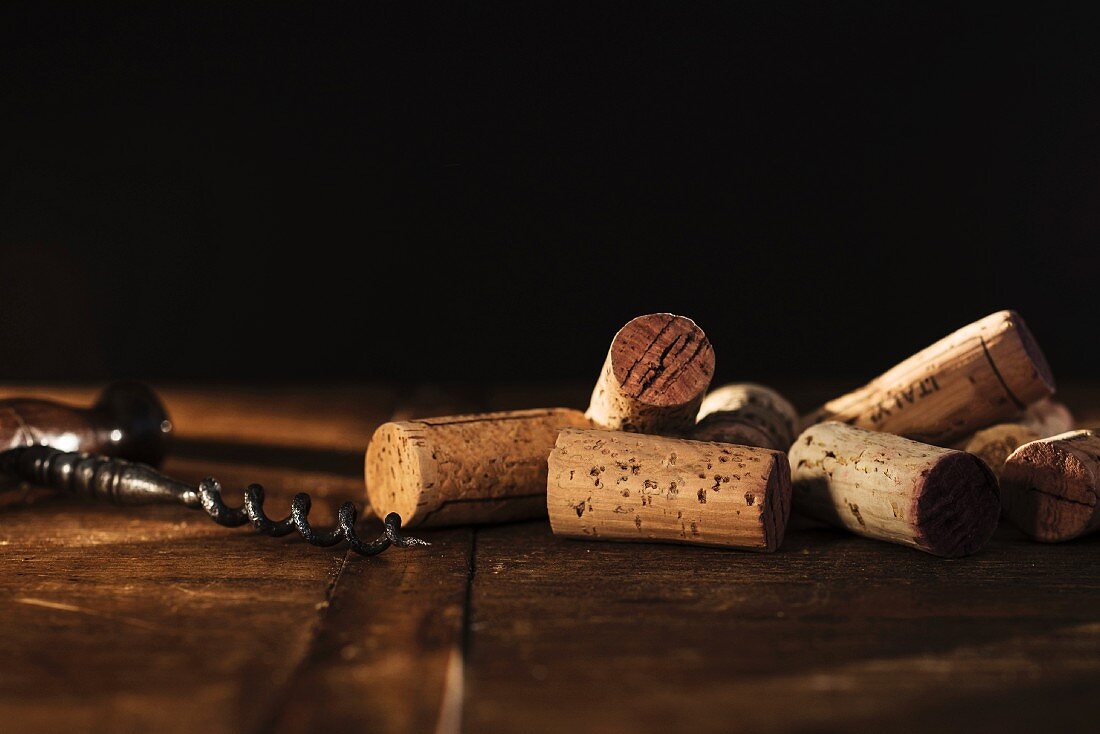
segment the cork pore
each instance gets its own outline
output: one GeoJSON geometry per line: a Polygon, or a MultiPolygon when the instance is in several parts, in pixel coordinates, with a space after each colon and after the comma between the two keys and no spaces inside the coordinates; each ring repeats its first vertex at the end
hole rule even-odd
{"type": "Polygon", "coordinates": [[[1075,538],[1089,530],[1097,500],[1093,474],[1078,457],[1061,445],[1045,441],[1037,441],[1020,447],[1009,459],[1002,470],[1002,491],[1007,519],[1019,529],[1037,540],[1055,542],[1075,538]]]}
{"type": "Polygon", "coordinates": [[[925,477],[922,490],[917,500],[916,525],[919,536],[930,552],[945,557],[959,557],[974,553],[988,542],[996,528],[1000,513],[1000,501],[996,479],[989,468],[981,459],[964,452],[949,452],[934,464],[925,477]]]}
{"type": "Polygon", "coordinates": [[[616,335],[611,346],[610,357],[612,371],[624,394],[645,404],[661,407],[679,405],[698,397],[707,389],[714,370],[714,355],[712,346],[704,333],[691,319],[666,313],[639,316],[625,325],[616,335]]]}
{"type": "Polygon", "coordinates": [[[997,476],[1001,474],[1005,461],[1010,454],[1022,445],[1042,437],[1026,425],[1014,424],[999,424],[975,433],[961,448],[983,460],[997,476]]]}

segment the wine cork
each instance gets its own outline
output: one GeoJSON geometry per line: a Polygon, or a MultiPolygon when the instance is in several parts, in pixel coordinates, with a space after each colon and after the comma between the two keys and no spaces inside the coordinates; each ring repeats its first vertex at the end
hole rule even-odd
{"type": "Polygon", "coordinates": [[[799,419],[796,410],[782,395],[768,387],[751,383],[732,383],[719,388],[706,395],[699,410],[697,423],[691,434],[693,439],[760,447],[783,451],[788,449],[798,432],[799,419]]]}
{"type": "Polygon", "coordinates": [[[1028,406],[1018,422],[1030,428],[1044,438],[1074,430],[1074,420],[1072,414],[1065,405],[1049,398],[1045,398],[1034,402],[1028,406]]]}
{"type": "Polygon", "coordinates": [[[587,427],[591,423],[576,409],[553,408],[422,419],[387,423],[376,429],[365,455],[365,475],[368,499],[379,519],[394,511],[400,515],[404,527],[419,525],[451,525],[511,521],[546,516],[546,459],[560,430],[565,427],[587,427]]]}
{"type": "Polygon", "coordinates": [[[1033,429],[1020,423],[1001,423],[978,431],[970,437],[956,445],[957,448],[976,456],[986,463],[993,473],[999,478],[1007,457],[1020,446],[1043,437],[1033,429]]]}
{"type": "Polygon", "coordinates": [[[1100,525],[1097,497],[1100,492],[1100,436],[1089,430],[1077,430],[1024,444],[1014,451],[1005,462],[1001,475],[1001,487],[1005,513],[1010,522],[1032,538],[1046,542],[1066,541],[1095,531],[1100,525]]]}
{"type": "Polygon", "coordinates": [[[946,445],[979,429],[1015,416],[1030,403],[1049,396],[1054,392],[1054,381],[1042,352],[1019,315],[1012,311],[1000,311],[962,328],[899,364],[861,388],[827,403],[803,421],[804,426],[833,419],[862,428],[897,434],[928,443],[946,445]]]}
{"type": "Polygon", "coordinates": [[[1045,398],[1029,406],[1014,422],[1002,423],[977,431],[971,436],[957,443],[954,447],[977,456],[984,461],[998,478],[1008,456],[1020,446],[1026,443],[1069,431],[1073,424],[1072,416],[1064,405],[1045,398]]]}
{"type": "Polygon", "coordinates": [[[773,552],[782,542],[790,509],[790,476],[785,454],[767,449],[595,429],[583,430],[570,428],[562,431],[548,460],[547,507],[554,534],[570,537],[624,541],[650,541],[728,547],[773,552]]]}
{"type": "Polygon", "coordinates": [[[640,316],[630,321],[615,335],[591,398],[586,416],[599,426],[611,429],[662,434],[682,434],[691,429],[714,370],[714,352],[706,335],[691,319],[666,313],[640,316]]]}
{"type": "Polygon", "coordinates": [[[851,531],[859,535],[913,547],[938,556],[954,557],[972,554],[985,545],[995,531],[1000,510],[996,480],[984,462],[964,452],[927,445],[890,434],[873,432],[836,422],[828,422],[808,427],[796,440],[790,451],[793,490],[792,503],[795,512],[851,531]]]}

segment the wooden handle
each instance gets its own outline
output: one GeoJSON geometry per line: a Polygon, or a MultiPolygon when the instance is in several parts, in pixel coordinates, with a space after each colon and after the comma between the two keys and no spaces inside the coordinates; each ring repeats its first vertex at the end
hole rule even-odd
{"type": "Polygon", "coordinates": [[[859,427],[902,435],[933,444],[946,445],[976,430],[1014,416],[1032,402],[1050,396],[1054,391],[1054,381],[1042,352],[1019,315],[1012,311],[1001,311],[964,327],[909,358],[858,390],[831,401],[802,421],[804,426],[833,419],[859,427]]]}
{"type": "Polygon", "coordinates": [[[615,335],[591,398],[586,416],[599,426],[612,429],[661,434],[684,434],[693,427],[703,396],[714,373],[714,352],[706,335],[691,319],[666,313],[640,316],[630,321],[615,335]]]}
{"type": "Polygon", "coordinates": [[[138,383],[120,382],[108,386],[89,409],[44,400],[19,398],[0,401],[0,448],[6,449],[22,446],[47,445],[60,450],[100,454],[158,466],[163,460],[171,437],[172,425],[164,406],[152,390],[138,383]]]}
{"type": "Polygon", "coordinates": [[[765,449],[604,430],[563,429],[548,460],[547,505],[553,533],[570,537],[627,541],[652,541],[730,547],[772,552],[782,543],[790,508],[790,471],[783,453],[765,449]]]}
{"type": "Polygon", "coordinates": [[[1078,430],[1027,443],[1016,449],[1006,460],[1001,473],[1001,488],[1005,514],[1009,521],[1033,539],[1048,542],[1065,541],[1094,532],[1100,524],[1100,437],[1090,430],[1078,430]]]}
{"type": "Polygon", "coordinates": [[[1065,406],[1050,399],[1044,399],[1033,404],[1012,422],[1000,423],[978,431],[953,446],[982,458],[999,479],[1007,457],[1019,447],[1029,442],[1067,432],[1073,428],[1072,415],[1065,406]]]}
{"type": "Polygon", "coordinates": [[[365,475],[368,499],[379,519],[394,511],[401,516],[404,528],[419,525],[450,525],[510,521],[545,516],[546,460],[562,427],[592,425],[578,410],[554,408],[444,417],[386,423],[375,431],[365,455],[365,475]]]}
{"type": "Polygon", "coordinates": [[[793,508],[796,513],[872,538],[907,545],[939,556],[954,557],[972,554],[985,545],[995,531],[1000,509],[996,480],[984,462],[964,452],[919,443],[895,435],[873,432],[833,422],[811,426],[797,438],[789,454],[792,470],[793,508]]]}
{"type": "Polygon", "coordinates": [[[698,414],[698,422],[692,431],[691,437],[697,440],[727,443],[786,451],[790,446],[798,432],[799,419],[795,408],[779,393],[765,386],[749,383],[732,383],[706,394],[698,414]]]}

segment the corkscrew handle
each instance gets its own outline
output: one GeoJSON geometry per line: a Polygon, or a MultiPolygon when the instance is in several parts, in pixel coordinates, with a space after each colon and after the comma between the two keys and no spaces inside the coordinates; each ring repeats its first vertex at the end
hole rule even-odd
{"type": "Polygon", "coordinates": [[[62,451],[43,444],[12,449],[0,453],[0,473],[10,478],[89,499],[107,501],[118,505],[179,504],[193,508],[202,508],[198,490],[191,485],[166,477],[147,465],[99,455],[62,451]]]}
{"type": "Polygon", "coordinates": [[[91,407],[83,408],[40,399],[20,398],[0,400],[0,449],[39,445],[47,445],[65,451],[73,451],[119,457],[159,467],[167,451],[172,432],[172,423],[161,401],[150,388],[135,382],[118,382],[107,387],[91,407]]]}

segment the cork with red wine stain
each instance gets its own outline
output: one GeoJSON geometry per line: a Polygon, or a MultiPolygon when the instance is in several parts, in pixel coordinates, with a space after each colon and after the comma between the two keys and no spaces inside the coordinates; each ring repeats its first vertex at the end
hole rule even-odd
{"type": "Polygon", "coordinates": [[[932,446],[889,434],[872,432],[833,421],[811,426],[797,438],[789,453],[792,472],[792,508],[795,513],[871,538],[905,545],[942,557],[966,556],[980,550],[992,537],[1001,510],[996,478],[982,460],[965,452],[932,446]]]}

